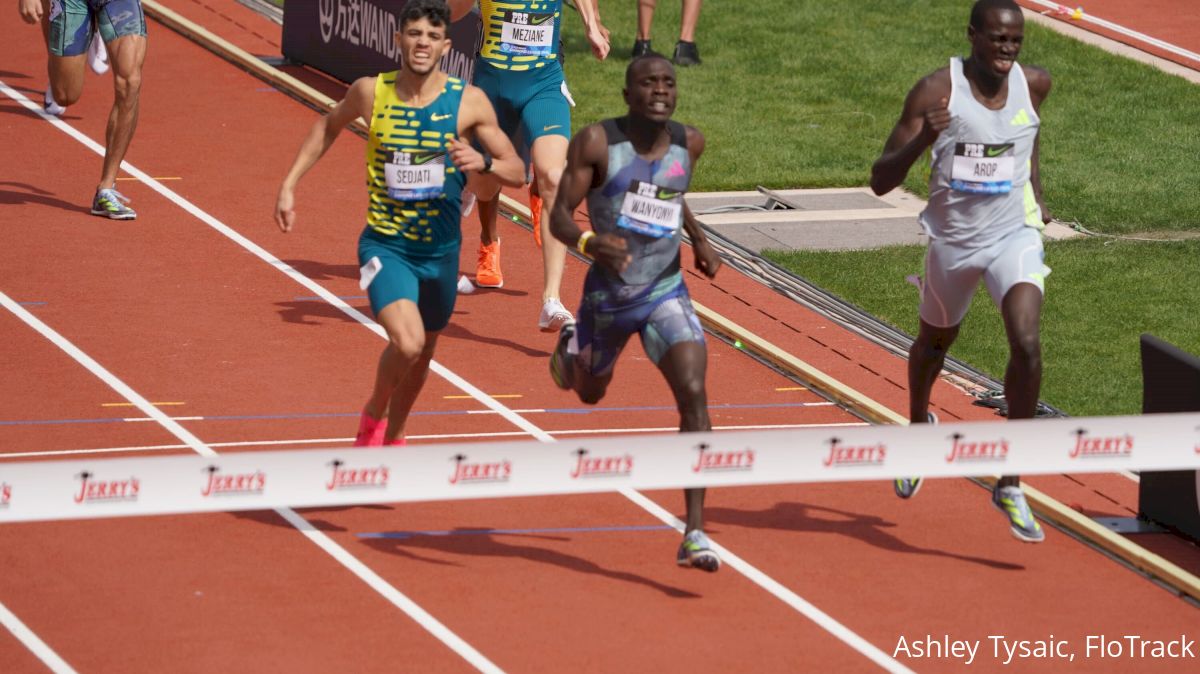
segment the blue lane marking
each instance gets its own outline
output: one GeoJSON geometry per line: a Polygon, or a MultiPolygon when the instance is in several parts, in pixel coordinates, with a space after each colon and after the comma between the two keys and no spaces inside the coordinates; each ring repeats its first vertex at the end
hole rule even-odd
{"type": "Polygon", "coordinates": [[[560,533],[628,532],[675,530],[669,525],[633,525],[631,526],[570,527],[517,529],[470,529],[431,531],[405,531],[360,533],[355,535],[359,538],[378,539],[404,539],[422,536],[494,535],[518,535],[560,533]]]}
{"type": "MultiPolygon", "coordinates": [[[[272,420],[338,418],[359,418],[360,412],[348,413],[305,413],[246,415],[222,415],[206,416],[181,415],[192,421],[219,421],[272,420]]],[[[544,413],[582,415],[612,412],[675,411],[676,407],[672,405],[662,406],[641,406],[590,408],[545,408],[544,413]]],[[[0,426],[24,426],[99,423],[120,423],[126,420],[122,417],[107,418],[32,420],[0,420],[0,426]]],[[[709,410],[738,409],[799,408],[816,405],[825,405],[829,403],[768,403],[766,404],[725,404],[709,405],[709,410]]],[[[409,416],[459,416],[482,413],[483,411],[452,410],[454,411],[412,411],[409,416]]]]}
{"type": "MultiPolygon", "coordinates": [[[[544,410],[548,412],[566,414],[587,414],[605,412],[638,411],[676,411],[677,407],[673,405],[664,405],[662,406],[645,406],[611,407],[557,408],[544,410]]],[[[776,403],[754,404],[708,404],[708,410],[731,409],[793,408],[812,406],[816,405],[827,406],[826,402],[819,403],[776,403]]]]}
{"type": "MultiPolygon", "coordinates": [[[[304,296],[300,297],[295,297],[293,301],[324,301],[326,298],[313,296],[304,296]]],[[[347,300],[369,299],[369,296],[363,295],[357,295],[355,296],[336,296],[338,299],[347,300]]]]}
{"type": "Polygon", "coordinates": [[[48,303],[45,301],[22,301],[16,303],[22,306],[40,306],[45,305],[48,303]]]}

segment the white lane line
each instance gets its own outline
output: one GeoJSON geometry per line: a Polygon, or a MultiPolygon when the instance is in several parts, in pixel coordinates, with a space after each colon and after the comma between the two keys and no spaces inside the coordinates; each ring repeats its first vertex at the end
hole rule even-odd
{"type": "MultiPolygon", "coordinates": [[[[42,458],[46,457],[130,453],[189,449],[188,445],[176,444],[151,445],[86,449],[0,453],[0,461],[21,458],[42,458]]],[[[353,441],[352,437],[281,440],[213,442],[204,443],[211,448],[280,447],[292,447],[304,445],[347,444],[353,441]]],[[[528,437],[528,433],[518,431],[501,432],[411,435],[405,437],[408,441],[441,440],[463,440],[522,437],[528,437]]],[[[783,424],[714,426],[713,431],[799,429],[808,428],[859,427],[869,425],[864,422],[848,422],[828,424],[783,424]]],[[[654,433],[677,432],[677,426],[665,427],[622,428],[612,429],[573,429],[548,432],[555,436],[654,433]]]]}
{"type": "MultiPolygon", "coordinates": [[[[382,328],[329,291],[157,181],[124,160],[120,167],[166,198],[307,288],[382,337],[387,338],[382,328]]],[[[360,563],[347,568],[480,671],[501,673],[501,669],[423,610],[411,611],[416,605],[367,567],[360,563]]],[[[155,419],[194,450],[203,455],[217,454],[122,383],[104,369],[110,381],[101,376],[108,384],[136,405],[147,416],[155,419]],[[126,395],[126,390],[138,399],[126,395]]],[[[60,119],[45,114],[41,107],[0,80],[0,91],[103,157],[105,148],[60,119]]],[[[333,557],[344,564],[354,557],[318,530],[301,530],[308,538],[331,554],[334,548],[342,551],[333,557]]],[[[294,526],[301,518],[288,508],[275,510],[294,526]]],[[[41,322],[3,295],[5,304],[24,313],[23,320],[41,322]]],[[[59,335],[62,345],[68,342],[59,335]]],[[[99,376],[98,370],[91,370],[99,376]]]]}
{"type": "Polygon", "coordinates": [[[281,516],[313,542],[367,583],[380,594],[415,620],[438,639],[451,648],[481,672],[503,674],[502,670],[415,602],[387,582],[351,553],[323,533],[315,529],[309,522],[289,508],[276,509],[281,516]]]}
{"type": "MultiPolygon", "coordinates": [[[[913,674],[911,670],[823,611],[725,547],[709,538],[725,565],[735,569],[752,581],[845,643],[861,653],[883,669],[890,672],[913,674]]],[[[682,533],[685,528],[685,523],[644,495],[634,490],[623,488],[621,493],[662,521],[682,533]]]]}
{"type": "Polygon", "coordinates": [[[0,604],[0,623],[7,629],[20,641],[44,664],[55,674],[75,674],[75,670],[44,642],[1,602],[0,604]]]}
{"type": "MultiPolygon", "coordinates": [[[[1129,37],[1200,64],[1200,54],[1136,31],[1119,24],[1091,15],[1085,10],[1081,20],[1098,25],[1122,35],[1129,37]]],[[[1045,0],[1030,0],[1034,3],[1052,10],[1059,7],[1059,3],[1045,0]]]]}
{"type": "MultiPolygon", "coordinates": [[[[415,603],[392,586],[326,535],[312,527],[290,508],[275,508],[275,512],[306,536],[310,540],[456,653],[482,672],[499,673],[503,671],[415,603]]],[[[66,353],[99,379],[161,425],[199,455],[211,457],[219,456],[216,452],[157,408],[117,377],[56,331],[19,305],[0,290],[0,305],[7,309],[66,353]]]]}
{"type": "MultiPolygon", "coordinates": [[[[122,168],[140,179],[154,190],[283,273],[385,340],[386,334],[382,327],[322,286],[226,225],[127,162],[122,162],[122,168]]],[[[781,590],[788,592],[786,588],[744,561],[741,566],[753,574],[746,576],[768,592],[826,629],[835,628],[831,633],[873,661],[886,663],[884,668],[894,672],[910,672],[907,668],[818,609],[807,603],[794,603],[781,590]]],[[[544,442],[554,442],[553,437],[438,362],[431,361],[430,370],[532,436],[544,442]]],[[[58,119],[44,114],[41,107],[0,81],[0,90],[100,154],[103,149],[74,128],[58,119]]],[[[661,520],[683,532],[682,523],[668,514],[669,520],[658,514],[665,511],[647,509],[648,501],[638,493],[622,490],[625,496],[661,520]]]]}

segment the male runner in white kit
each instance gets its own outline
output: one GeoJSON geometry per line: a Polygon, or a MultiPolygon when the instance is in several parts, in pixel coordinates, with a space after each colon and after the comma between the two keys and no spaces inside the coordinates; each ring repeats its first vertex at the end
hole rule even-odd
{"type": "MultiPolygon", "coordinates": [[[[921,291],[919,334],[909,352],[910,418],[913,424],[937,421],[928,411],[930,392],[981,278],[1002,314],[1011,353],[1004,384],[1009,418],[1032,418],[1036,411],[1042,372],[1039,326],[1046,273],[1040,230],[1051,218],[1042,198],[1038,166],[1039,108],[1051,89],[1050,75],[1042,69],[1016,63],[1023,41],[1024,18],[1014,0],[978,0],[973,6],[967,34],[973,50],[965,61],[955,57],[949,64],[918,81],[908,94],[901,117],[872,169],[871,189],[880,196],[901,184],[913,163],[931,146],[930,197],[920,220],[930,236],[921,291]]],[[[1045,534],[1028,507],[1017,476],[1003,476],[993,490],[992,503],[1008,518],[1012,534],[1022,541],[1041,542],[1045,534]]],[[[920,487],[921,478],[896,479],[895,493],[910,499],[920,487]]]]}

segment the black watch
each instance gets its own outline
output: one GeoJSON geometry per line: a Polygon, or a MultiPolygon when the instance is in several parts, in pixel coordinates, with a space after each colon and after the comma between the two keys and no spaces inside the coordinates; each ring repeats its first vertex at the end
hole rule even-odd
{"type": "Polygon", "coordinates": [[[493,161],[490,155],[484,154],[484,164],[483,168],[478,172],[482,174],[487,174],[491,173],[492,169],[493,161]]]}

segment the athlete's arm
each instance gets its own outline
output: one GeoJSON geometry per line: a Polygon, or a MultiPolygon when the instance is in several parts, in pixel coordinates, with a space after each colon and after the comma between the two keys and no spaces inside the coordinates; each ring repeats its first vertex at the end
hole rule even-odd
{"type": "Polygon", "coordinates": [[[593,2],[592,7],[595,21],[599,26],[599,30],[605,40],[611,44],[611,32],[603,24],[600,15],[599,6],[593,2]]]}
{"type": "MultiPolygon", "coordinates": [[[[683,226],[691,241],[696,269],[709,278],[714,278],[722,263],[721,258],[708,240],[705,232],[684,200],[683,209],[683,226]]],[[[705,146],[705,139],[702,133],[693,127],[687,126],[687,143],[693,174],[705,146]]]]}
{"type": "Polygon", "coordinates": [[[448,0],[447,3],[450,9],[451,18],[451,22],[455,22],[461,19],[467,15],[475,4],[475,0],[448,0]]]}
{"type": "Polygon", "coordinates": [[[18,4],[21,17],[27,23],[33,24],[37,23],[41,20],[43,13],[43,9],[42,0],[19,0],[18,4]]]}
{"type": "MultiPolygon", "coordinates": [[[[572,248],[576,248],[583,233],[574,220],[573,213],[586,196],[588,190],[598,185],[607,168],[607,144],[605,132],[599,123],[584,127],[569,143],[567,163],[561,178],[551,214],[550,231],[555,238],[572,248]]],[[[582,252],[594,258],[597,263],[618,272],[623,271],[631,260],[625,240],[621,237],[611,234],[599,234],[590,239],[582,252]]]]}
{"type": "Polygon", "coordinates": [[[363,77],[354,82],[343,99],[336,104],[327,115],[321,117],[312,126],[280,187],[275,208],[275,222],[284,233],[291,231],[295,221],[294,202],[294,191],[300,179],[326,152],[344,128],[358,118],[368,121],[374,102],[375,77],[363,77]]]}
{"type": "Polygon", "coordinates": [[[489,100],[482,90],[469,84],[464,91],[459,111],[459,138],[452,140],[449,145],[450,158],[460,171],[481,171],[485,166],[485,157],[463,138],[475,138],[492,158],[491,174],[502,184],[512,187],[518,187],[524,185],[525,173],[524,164],[505,133],[499,127],[494,110],[489,100]]]}
{"type": "Polygon", "coordinates": [[[592,48],[593,54],[598,60],[604,60],[610,51],[609,32],[601,23],[597,6],[593,0],[575,0],[576,7],[584,24],[587,38],[592,48]]]}
{"type": "Polygon", "coordinates": [[[888,139],[882,154],[872,167],[871,187],[876,195],[884,195],[902,183],[912,165],[950,124],[949,99],[951,90],[948,69],[942,69],[920,80],[909,92],[901,116],[888,139]]]}
{"type": "MultiPolygon", "coordinates": [[[[1049,95],[1051,88],[1051,79],[1049,73],[1043,69],[1033,66],[1022,66],[1028,83],[1034,108],[1040,115],[1040,106],[1049,95]]],[[[1030,183],[1040,209],[1043,223],[1048,224],[1053,218],[1043,198],[1040,176],[1039,150],[1040,144],[1040,127],[1034,142],[1031,159],[1030,183]]]]}

